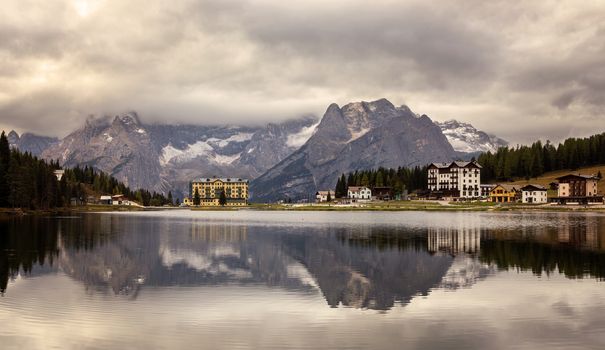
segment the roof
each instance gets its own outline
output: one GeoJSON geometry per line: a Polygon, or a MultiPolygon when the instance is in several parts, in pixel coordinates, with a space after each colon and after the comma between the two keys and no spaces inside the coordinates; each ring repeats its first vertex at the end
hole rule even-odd
{"type": "Polygon", "coordinates": [[[439,169],[447,169],[455,166],[461,168],[482,168],[482,166],[475,161],[453,161],[455,162],[447,163],[432,163],[428,166],[431,167],[435,167],[439,169]]]}
{"type": "Polygon", "coordinates": [[[348,191],[357,192],[363,189],[368,189],[369,191],[369,188],[365,186],[349,186],[348,189],[348,191]]]}
{"type": "Polygon", "coordinates": [[[506,184],[498,184],[493,188],[501,187],[507,191],[518,191],[518,187],[516,185],[506,184]]]}
{"type": "Polygon", "coordinates": [[[547,191],[547,190],[544,186],[533,184],[529,184],[521,188],[522,191],[547,191]]]}
{"type": "Polygon", "coordinates": [[[331,194],[334,192],[332,191],[318,191],[316,194],[316,195],[327,196],[329,192],[331,194]]]}
{"type": "Polygon", "coordinates": [[[556,178],[556,180],[560,181],[564,179],[571,178],[578,178],[588,180],[598,180],[598,178],[594,175],[573,174],[567,174],[569,175],[566,175],[556,178]]]}
{"type": "Polygon", "coordinates": [[[227,183],[235,183],[246,182],[247,184],[248,180],[247,179],[237,178],[222,178],[211,177],[207,178],[201,178],[195,179],[191,182],[196,183],[210,183],[214,182],[219,181],[227,183]]]}

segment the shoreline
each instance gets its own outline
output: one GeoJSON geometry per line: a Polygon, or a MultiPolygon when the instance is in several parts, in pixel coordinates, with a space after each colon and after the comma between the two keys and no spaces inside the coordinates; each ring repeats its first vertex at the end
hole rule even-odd
{"type": "Polygon", "coordinates": [[[605,205],[558,205],[494,204],[482,202],[478,203],[468,203],[462,204],[454,203],[415,201],[407,202],[390,202],[362,204],[354,206],[307,204],[251,204],[245,207],[141,207],[125,206],[91,205],[43,210],[26,210],[18,208],[0,208],[0,218],[47,215],[57,215],[69,213],[100,213],[123,212],[160,211],[173,210],[206,211],[214,211],[218,212],[231,211],[334,211],[352,212],[357,211],[387,212],[410,211],[459,212],[584,212],[605,213],[605,205]]]}

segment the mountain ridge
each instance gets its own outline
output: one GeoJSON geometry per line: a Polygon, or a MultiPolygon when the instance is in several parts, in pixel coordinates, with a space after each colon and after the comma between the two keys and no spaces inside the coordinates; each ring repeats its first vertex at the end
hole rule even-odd
{"type": "Polygon", "coordinates": [[[406,106],[396,107],[385,98],[370,102],[353,102],[340,107],[336,104],[331,104],[326,111],[313,136],[298,150],[251,183],[251,192],[255,200],[268,201],[287,198],[294,199],[308,198],[310,193],[320,189],[333,188],[340,174],[360,169],[390,167],[424,165],[433,161],[446,161],[456,159],[456,153],[439,128],[425,115],[419,117],[406,106]]]}

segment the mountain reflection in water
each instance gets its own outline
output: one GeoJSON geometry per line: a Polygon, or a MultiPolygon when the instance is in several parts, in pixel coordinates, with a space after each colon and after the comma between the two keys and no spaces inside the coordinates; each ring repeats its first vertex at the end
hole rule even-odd
{"type": "Polygon", "coordinates": [[[29,217],[0,222],[0,291],[6,294],[9,280],[22,276],[26,278],[60,271],[83,284],[90,293],[108,293],[136,298],[141,288],[173,286],[263,285],[301,293],[321,292],[330,307],[348,307],[387,310],[398,304],[405,305],[417,296],[426,296],[435,288],[455,289],[468,287],[500,270],[532,271],[536,275],[560,273],[569,278],[594,278],[601,281],[605,275],[605,217],[594,215],[544,214],[523,215],[523,222],[530,223],[536,220],[556,220],[558,225],[502,225],[492,228],[473,215],[458,215],[451,223],[425,227],[381,224],[308,226],[286,225],[254,225],[196,220],[176,220],[118,215],[86,215],[76,218],[41,218],[29,217]]]}

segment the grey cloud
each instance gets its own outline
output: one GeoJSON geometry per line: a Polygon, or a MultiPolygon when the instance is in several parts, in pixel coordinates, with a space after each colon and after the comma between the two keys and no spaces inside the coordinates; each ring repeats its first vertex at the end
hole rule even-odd
{"type": "Polygon", "coordinates": [[[88,114],[112,114],[136,109],[144,120],[153,122],[234,123],[258,123],[312,113],[321,115],[329,103],[388,98],[395,104],[407,104],[415,111],[439,120],[454,118],[470,122],[515,142],[528,142],[539,136],[529,127],[522,130],[515,126],[530,121],[554,140],[574,131],[576,137],[594,132],[594,122],[603,116],[605,85],[605,45],[603,41],[605,9],[596,2],[559,1],[555,4],[545,0],[519,4],[501,1],[462,0],[431,5],[421,1],[310,0],[296,4],[273,0],[190,0],[177,2],[88,0],[43,2],[8,0],[0,14],[0,125],[59,136],[82,124],[88,114]],[[568,129],[572,119],[575,130],[568,129]]]}

